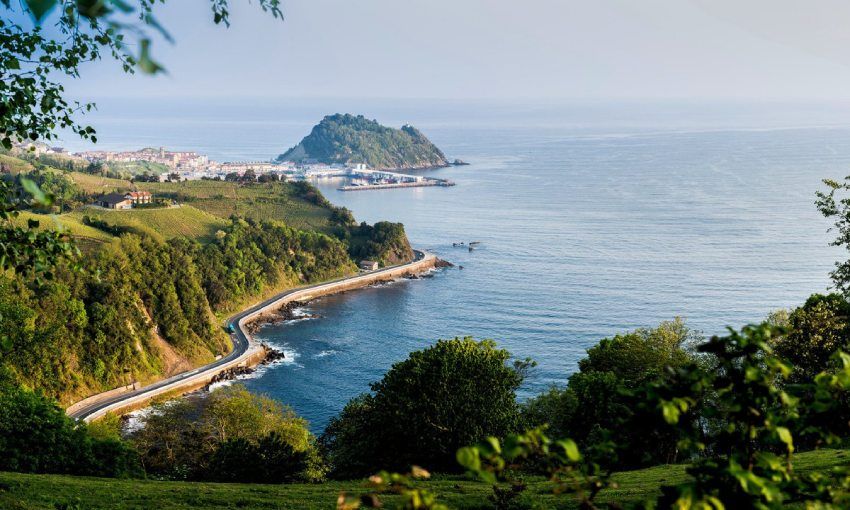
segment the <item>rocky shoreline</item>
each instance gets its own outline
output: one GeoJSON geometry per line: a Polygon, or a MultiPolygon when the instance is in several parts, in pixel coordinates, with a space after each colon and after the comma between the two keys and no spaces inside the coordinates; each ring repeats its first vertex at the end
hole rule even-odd
{"type": "MultiPolygon", "coordinates": [[[[234,380],[241,376],[249,375],[255,372],[256,367],[238,366],[228,369],[215,375],[208,384],[203,387],[203,391],[209,392],[211,387],[217,383],[234,380]]],[[[264,351],[263,360],[259,362],[257,366],[268,365],[276,361],[286,359],[285,353],[269,346],[265,344],[261,344],[264,351]]]]}
{"type": "Polygon", "coordinates": [[[309,314],[303,315],[294,313],[296,309],[307,306],[310,302],[300,301],[290,301],[282,305],[272,312],[257,317],[246,325],[247,332],[253,336],[259,332],[263,326],[273,324],[281,324],[290,321],[302,319],[319,318],[320,316],[316,314],[309,314]]]}

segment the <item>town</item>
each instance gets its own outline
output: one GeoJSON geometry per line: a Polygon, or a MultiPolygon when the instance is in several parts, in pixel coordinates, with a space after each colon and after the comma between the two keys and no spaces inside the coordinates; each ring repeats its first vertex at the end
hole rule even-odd
{"type": "MultiPolygon", "coordinates": [[[[211,160],[206,156],[193,151],[169,151],[160,148],[145,148],[135,151],[87,151],[70,154],[70,156],[83,159],[89,162],[106,164],[143,162],[161,165],[166,171],[150,177],[160,180],[197,180],[201,179],[228,180],[241,180],[246,177],[255,178],[266,176],[276,180],[300,180],[338,177],[349,178],[351,183],[338,187],[340,191],[432,186],[454,186],[451,180],[370,169],[366,164],[343,165],[339,164],[326,164],[315,161],[306,161],[302,163],[262,161],[218,162],[211,160]]],[[[37,152],[56,152],[68,155],[62,148],[56,147],[51,148],[27,144],[26,149],[37,152]]]]}

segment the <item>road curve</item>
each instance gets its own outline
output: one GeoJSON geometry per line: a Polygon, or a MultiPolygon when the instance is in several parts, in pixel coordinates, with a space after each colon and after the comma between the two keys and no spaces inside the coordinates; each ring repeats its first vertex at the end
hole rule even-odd
{"type": "Polygon", "coordinates": [[[226,323],[234,348],[226,355],[212,363],[180,373],[147,386],[101,399],[96,396],[87,398],[93,400],[91,404],[81,405],[85,400],[68,408],[68,416],[88,422],[98,418],[109,412],[124,409],[149,400],[155,396],[184,388],[195,382],[207,380],[214,375],[232,367],[246,364],[262,350],[262,346],[254,341],[246,330],[246,324],[255,317],[279,307],[284,302],[300,299],[306,300],[316,296],[331,293],[337,289],[342,290],[368,284],[379,279],[383,276],[395,274],[402,270],[422,267],[422,263],[436,260],[434,255],[414,249],[415,257],[413,261],[326,282],[318,284],[287,290],[230,317],[226,323]]]}

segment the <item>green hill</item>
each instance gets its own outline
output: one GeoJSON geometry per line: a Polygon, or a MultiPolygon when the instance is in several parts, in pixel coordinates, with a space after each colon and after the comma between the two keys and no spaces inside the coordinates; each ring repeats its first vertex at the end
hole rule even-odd
{"type": "Polygon", "coordinates": [[[324,118],[300,143],[277,158],[280,161],[304,162],[310,160],[328,164],[351,164],[364,163],[375,169],[418,169],[449,166],[449,162],[443,152],[418,130],[406,124],[400,130],[380,125],[377,121],[367,119],[361,115],[335,114],[324,118]]]}
{"type": "MultiPolygon", "coordinates": [[[[0,508],[24,510],[53,510],[57,508],[83,508],[92,510],[122,508],[169,510],[236,508],[257,509],[262,508],[312,510],[334,508],[337,496],[342,491],[353,493],[364,490],[365,483],[361,481],[276,485],[123,480],[51,475],[32,475],[13,473],[0,473],[0,508]]],[[[687,476],[684,465],[665,465],[646,469],[618,473],[613,476],[619,487],[602,491],[597,499],[601,502],[637,503],[656,496],[662,486],[684,482],[687,476]]],[[[435,492],[439,500],[454,509],[490,508],[485,500],[491,492],[490,485],[457,476],[439,477],[416,484],[435,492]]],[[[819,450],[795,455],[795,467],[802,472],[825,471],[847,463],[849,455],[847,450],[819,450]]],[[[577,508],[568,495],[557,497],[551,494],[550,484],[540,477],[527,480],[528,487],[522,499],[537,504],[536,508],[577,508]]],[[[385,496],[385,502],[397,501],[397,496],[385,496]]]]}

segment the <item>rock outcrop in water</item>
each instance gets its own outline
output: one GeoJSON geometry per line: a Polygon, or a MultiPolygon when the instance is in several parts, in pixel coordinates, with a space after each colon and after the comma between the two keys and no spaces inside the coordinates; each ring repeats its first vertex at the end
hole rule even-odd
{"type": "Polygon", "coordinates": [[[383,126],[376,121],[367,119],[361,115],[335,114],[324,118],[299,144],[279,156],[276,160],[300,163],[311,161],[329,164],[367,164],[370,168],[380,170],[407,170],[444,167],[451,165],[442,151],[438,148],[423,134],[412,126],[406,125],[399,129],[383,126]]]}

